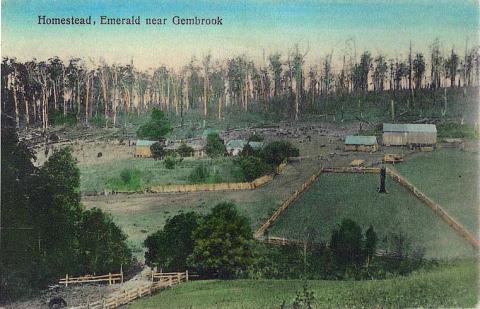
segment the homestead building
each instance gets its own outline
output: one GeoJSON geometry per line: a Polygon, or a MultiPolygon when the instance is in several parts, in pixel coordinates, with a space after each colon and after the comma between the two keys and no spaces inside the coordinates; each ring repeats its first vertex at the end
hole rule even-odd
{"type": "Polygon", "coordinates": [[[437,141],[437,132],[435,124],[395,124],[383,123],[383,145],[388,146],[434,146],[437,141]]]}
{"type": "Polygon", "coordinates": [[[151,151],[150,146],[157,142],[158,141],[142,140],[137,140],[135,146],[134,157],[151,157],[152,155],[151,151]]]}
{"type": "Polygon", "coordinates": [[[356,136],[350,135],[346,137],[345,144],[345,151],[350,151],[371,152],[376,152],[378,149],[378,145],[377,140],[375,136],[356,136]]]}
{"type": "Polygon", "coordinates": [[[235,139],[234,139],[227,142],[226,147],[227,152],[229,155],[236,156],[240,154],[243,150],[246,145],[249,144],[252,148],[254,150],[258,150],[262,148],[264,143],[260,142],[249,142],[245,140],[235,139]]]}

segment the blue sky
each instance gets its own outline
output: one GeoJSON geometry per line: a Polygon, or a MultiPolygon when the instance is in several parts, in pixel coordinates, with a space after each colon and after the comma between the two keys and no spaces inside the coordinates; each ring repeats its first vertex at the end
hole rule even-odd
{"type": "Polygon", "coordinates": [[[462,53],[467,39],[470,46],[478,45],[479,7],[476,1],[445,0],[393,1],[259,1],[255,0],[233,1],[198,1],[142,0],[138,1],[118,0],[101,1],[85,0],[2,0],[2,55],[15,56],[20,59],[38,58],[45,59],[55,55],[65,58],[79,56],[97,61],[102,58],[110,62],[133,62],[144,69],[162,63],[175,66],[184,65],[194,54],[198,59],[209,52],[218,58],[244,53],[258,61],[262,61],[263,55],[276,51],[286,52],[296,44],[303,50],[308,50],[307,61],[316,62],[329,53],[333,52],[334,60],[338,60],[345,50],[353,52],[353,45],[357,50],[357,55],[366,48],[374,54],[384,53],[391,57],[405,56],[410,40],[414,50],[426,51],[434,38],[439,37],[445,50],[454,47],[462,53]],[[176,15],[184,17],[223,17],[224,25],[219,27],[207,26],[102,26],[97,24],[101,15],[112,17],[126,17],[139,15],[143,18],[152,17],[164,17],[170,19],[176,15]],[[98,21],[96,26],[69,26],[37,25],[37,15],[45,15],[53,17],[90,16],[98,21]]]}

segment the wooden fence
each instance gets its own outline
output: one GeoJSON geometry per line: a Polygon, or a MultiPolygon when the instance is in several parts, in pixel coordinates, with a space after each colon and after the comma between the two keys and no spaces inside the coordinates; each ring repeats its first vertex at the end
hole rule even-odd
{"type": "Polygon", "coordinates": [[[379,174],[381,169],[379,168],[375,168],[355,167],[333,167],[329,168],[324,168],[323,167],[322,172],[327,173],[367,173],[379,174]]]}
{"type": "Polygon", "coordinates": [[[77,277],[70,277],[67,273],[65,277],[59,280],[59,284],[61,284],[67,286],[70,284],[91,283],[96,283],[107,282],[110,284],[108,285],[119,283],[123,283],[123,272],[116,274],[114,274],[110,273],[106,275],[95,276],[89,275],[77,277]]]}
{"type": "Polygon", "coordinates": [[[147,295],[150,295],[156,291],[167,288],[185,281],[189,280],[188,271],[181,273],[152,273],[152,281],[134,288],[111,294],[111,295],[101,300],[86,304],[81,306],[69,307],[71,309],[113,309],[129,303],[136,299],[140,298],[147,295]]]}
{"type": "Polygon", "coordinates": [[[304,182],[300,188],[290,195],[288,199],[284,201],[281,205],[263,225],[255,232],[254,237],[259,239],[265,232],[280,216],[299,196],[301,194],[319,177],[322,172],[322,168],[321,168],[316,172],[308,179],[304,182]]]}
{"type": "Polygon", "coordinates": [[[432,200],[426,195],[409,182],[395,171],[391,169],[387,168],[386,172],[390,177],[415,195],[415,196],[432,210],[445,222],[455,231],[462,237],[470,243],[474,248],[478,250],[480,246],[479,240],[473,235],[464,227],[454,219],[439,205],[432,200]]]}

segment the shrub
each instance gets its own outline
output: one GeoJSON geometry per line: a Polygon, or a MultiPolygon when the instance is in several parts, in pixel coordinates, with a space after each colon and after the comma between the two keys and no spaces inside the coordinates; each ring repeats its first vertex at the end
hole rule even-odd
{"type": "Polygon", "coordinates": [[[204,183],[210,175],[208,168],[205,164],[201,164],[195,168],[191,173],[188,178],[191,183],[204,183]]]}
{"type": "Polygon", "coordinates": [[[438,137],[445,138],[467,138],[472,139],[479,138],[479,133],[474,130],[476,129],[472,126],[467,124],[460,124],[451,122],[449,123],[441,124],[437,126],[438,132],[438,137]]]}
{"type": "Polygon", "coordinates": [[[252,233],[248,219],[240,214],[234,204],[230,203],[220,203],[214,207],[211,211],[193,232],[194,245],[192,253],[188,259],[188,264],[196,269],[201,275],[211,278],[232,278],[243,272],[253,263],[252,233]]]}
{"type": "Polygon", "coordinates": [[[251,135],[250,135],[248,139],[248,142],[261,142],[265,139],[264,138],[261,134],[257,134],[255,133],[251,135]]]}
{"type": "Polygon", "coordinates": [[[156,108],[153,108],[151,116],[148,122],[138,128],[137,133],[138,137],[147,139],[158,140],[162,138],[167,134],[172,131],[172,128],[169,121],[165,116],[163,112],[156,108]]]}
{"type": "Polygon", "coordinates": [[[159,267],[166,271],[184,271],[187,267],[187,258],[193,251],[194,240],[193,239],[193,231],[197,228],[200,218],[200,216],[193,212],[180,214],[168,219],[167,220],[163,229],[158,231],[151,235],[144,241],[144,245],[147,249],[145,256],[146,265],[159,267]]]}
{"type": "Polygon", "coordinates": [[[331,238],[330,246],[336,258],[338,264],[344,266],[352,264],[360,264],[364,262],[363,245],[362,247],[363,239],[362,230],[357,223],[349,219],[343,219],[338,229],[333,230],[331,238]]]}
{"type": "Polygon", "coordinates": [[[150,146],[150,150],[153,158],[156,160],[161,159],[165,156],[166,152],[163,147],[161,143],[157,142],[150,146]]]}
{"type": "Polygon", "coordinates": [[[193,148],[189,146],[184,143],[182,143],[177,150],[177,153],[182,157],[189,157],[194,155],[194,150],[193,148]]]}
{"type": "Polygon", "coordinates": [[[268,144],[263,150],[262,155],[266,163],[273,166],[277,166],[287,159],[288,157],[292,157],[299,156],[299,152],[298,148],[294,147],[290,142],[286,141],[275,141],[268,144]]]}
{"type": "Polygon", "coordinates": [[[98,114],[91,118],[91,120],[92,124],[96,127],[102,128],[106,126],[107,120],[103,114],[98,114]]]}
{"type": "Polygon", "coordinates": [[[270,166],[264,162],[261,158],[252,156],[248,156],[240,159],[240,164],[243,174],[245,181],[251,181],[257,178],[266,174],[272,170],[270,166]]]}
{"type": "Polygon", "coordinates": [[[223,156],[225,154],[226,150],[224,143],[224,142],[219,136],[217,133],[212,133],[207,136],[207,140],[206,151],[207,155],[211,157],[223,156]]]}
{"type": "Polygon", "coordinates": [[[165,168],[170,169],[174,169],[176,164],[176,159],[173,157],[169,156],[165,158],[164,163],[165,168]]]}

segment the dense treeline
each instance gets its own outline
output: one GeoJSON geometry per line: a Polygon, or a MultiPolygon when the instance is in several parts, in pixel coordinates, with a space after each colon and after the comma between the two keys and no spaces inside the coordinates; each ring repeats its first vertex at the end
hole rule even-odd
{"type": "Polygon", "coordinates": [[[12,118],[18,127],[41,126],[45,129],[52,124],[71,122],[109,126],[119,126],[119,115],[139,114],[156,106],[167,114],[181,117],[193,111],[205,117],[222,119],[226,109],[234,108],[248,111],[253,108],[269,112],[281,104],[285,105],[291,119],[297,119],[306,111],[335,95],[355,94],[359,95],[371,92],[409,90],[413,99],[416,91],[420,89],[436,89],[442,87],[461,87],[478,86],[480,82],[480,55],[478,47],[466,48],[464,55],[459,55],[453,48],[447,53],[442,52],[441,44],[437,38],[431,45],[427,53],[409,51],[406,59],[390,58],[383,54],[373,55],[366,50],[357,58],[356,53],[346,52],[340,64],[333,62],[331,53],[320,62],[307,67],[306,58],[308,51],[302,51],[296,47],[284,54],[276,53],[269,55],[263,64],[255,63],[245,55],[222,60],[213,60],[210,54],[199,60],[195,58],[179,70],[163,66],[143,72],[137,69],[131,64],[124,65],[104,63],[92,64],[83,59],[73,58],[65,62],[56,56],[43,62],[35,60],[20,62],[13,58],[4,58],[2,64],[2,110],[12,118]]]}
{"type": "MultiPolygon", "coordinates": [[[[1,197],[2,202],[0,222],[0,303],[10,300],[33,289],[40,288],[55,282],[66,274],[73,275],[99,273],[118,272],[122,264],[126,270],[132,262],[132,254],[126,243],[126,236],[107,214],[96,208],[85,210],[81,204],[79,191],[80,175],[76,162],[68,148],[55,151],[41,167],[33,166],[34,155],[23,142],[18,141],[15,129],[2,127],[1,136],[1,180],[2,184],[1,197]]],[[[9,120],[2,116],[2,125],[9,120]]]]}

